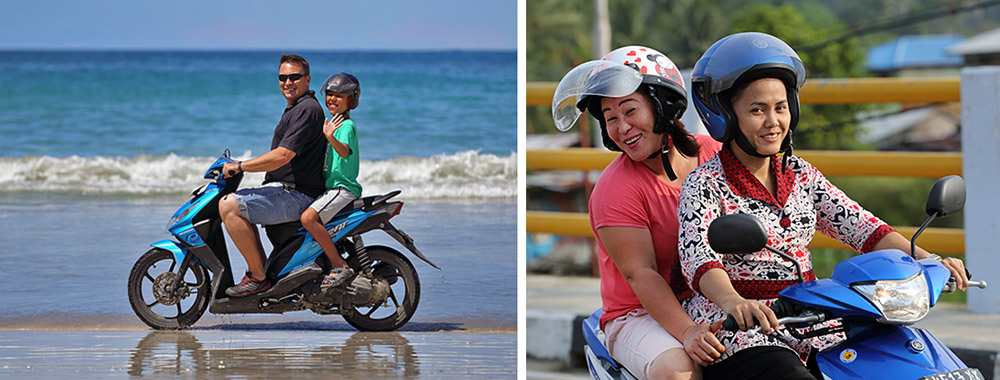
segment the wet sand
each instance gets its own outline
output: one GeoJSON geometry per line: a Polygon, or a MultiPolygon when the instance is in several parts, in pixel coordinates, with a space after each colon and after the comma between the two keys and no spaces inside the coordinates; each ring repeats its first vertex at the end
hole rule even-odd
{"type": "Polygon", "coordinates": [[[340,330],[339,324],[309,324],[296,326],[317,328],[312,330],[290,329],[294,326],[268,324],[264,326],[246,325],[201,328],[181,331],[119,330],[0,330],[0,378],[120,378],[138,376],[158,378],[247,379],[411,378],[416,379],[460,378],[517,378],[517,333],[502,333],[447,331],[362,332],[340,330]]]}

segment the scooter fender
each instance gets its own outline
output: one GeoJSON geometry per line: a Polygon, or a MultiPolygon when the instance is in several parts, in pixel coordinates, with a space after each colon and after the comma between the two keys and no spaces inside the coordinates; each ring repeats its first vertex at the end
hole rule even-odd
{"type": "Polygon", "coordinates": [[[605,345],[605,337],[599,326],[599,320],[603,313],[603,309],[597,309],[593,314],[582,322],[583,335],[586,343],[585,350],[585,354],[589,371],[594,379],[603,380],[634,380],[636,379],[630,372],[614,359],[612,358],[605,345]]]}
{"type": "Polygon", "coordinates": [[[157,242],[151,244],[152,247],[157,248],[164,249],[171,252],[174,256],[177,263],[182,263],[187,254],[187,249],[180,244],[176,242],[169,240],[165,240],[157,242]]]}
{"type": "Polygon", "coordinates": [[[890,372],[893,378],[908,379],[918,379],[929,375],[953,371],[967,367],[951,350],[929,332],[923,329],[906,326],[881,325],[870,329],[860,336],[849,339],[841,344],[818,354],[817,361],[825,379],[870,379],[883,378],[890,372]]]}

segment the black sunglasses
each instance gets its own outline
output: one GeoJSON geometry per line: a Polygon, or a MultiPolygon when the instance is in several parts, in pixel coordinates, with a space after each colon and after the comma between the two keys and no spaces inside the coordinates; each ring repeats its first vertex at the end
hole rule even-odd
{"type": "Polygon", "coordinates": [[[297,73],[295,74],[279,74],[278,76],[279,82],[284,82],[289,79],[293,82],[297,81],[305,76],[306,75],[297,73]]]}

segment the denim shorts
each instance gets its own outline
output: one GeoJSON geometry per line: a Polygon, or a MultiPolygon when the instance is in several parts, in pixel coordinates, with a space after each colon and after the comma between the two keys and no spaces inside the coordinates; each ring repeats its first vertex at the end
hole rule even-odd
{"type": "Polygon", "coordinates": [[[251,223],[265,225],[277,224],[300,220],[302,212],[313,202],[313,198],[295,190],[287,189],[282,183],[268,183],[261,187],[241,189],[232,194],[238,205],[242,216],[251,223]]]}

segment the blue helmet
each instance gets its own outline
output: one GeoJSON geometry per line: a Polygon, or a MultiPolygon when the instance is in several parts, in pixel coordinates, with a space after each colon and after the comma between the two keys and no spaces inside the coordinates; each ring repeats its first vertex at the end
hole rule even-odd
{"type": "Polygon", "coordinates": [[[797,125],[799,113],[798,90],[806,80],[806,73],[803,63],[793,49],[780,39],[764,33],[748,32],[729,35],[711,45],[696,63],[692,72],[692,97],[696,110],[709,133],[713,138],[725,144],[736,139],[743,150],[752,155],[760,156],[739,131],[736,116],[731,105],[732,90],[757,79],[768,77],[778,78],[784,82],[788,93],[789,110],[791,114],[791,121],[788,134],[782,145],[782,152],[790,151],[792,133],[797,125]]]}

